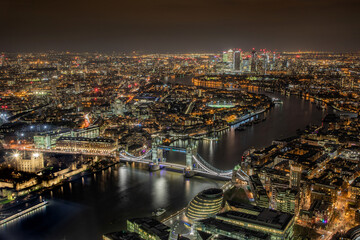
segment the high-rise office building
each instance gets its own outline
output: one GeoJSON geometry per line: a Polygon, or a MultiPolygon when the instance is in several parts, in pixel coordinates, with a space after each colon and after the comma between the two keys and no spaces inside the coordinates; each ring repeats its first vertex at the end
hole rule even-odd
{"type": "Polygon", "coordinates": [[[269,69],[270,71],[271,69],[271,71],[275,69],[276,63],[276,56],[275,52],[273,53],[269,66],[270,64],[269,69]]]}
{"type": "Polygon", "coordinates": [[[248,59],[244,59],[242,62],[241,69],[242,72],[250,72],[251,70],[251,66],[250,59],[246,58],[248,59]]]}
{"type": "Polygon", "coordinates": [[[241,68],[242,56],[241,52],[237,50],[237,51],[234,52],[233,63],[233,70],[238,71],[240,71],[241,68]]]}
{"type": "Polygon", "coordinates": [[[229,51],[228,49],[227,56],[227,62],[232,63],[234,55],[234,52],[231,48],[229,51]]]}
{"type": "Polygon", "coordinates": [[[222,60],[224,63],[228,62],[228,55],[226,51],[224,51],[223,54],[222,60]]]}
{"type": "Polygon", "coordinates": [[[269,62],[270,64],[269,57],[268,53],[264,53],[264,57],[263,55],[264,59],[263,62],[264,74],[266,74],[269,67],[269,62]]]}
{"type": "Polygon", "coordinates": [[[301,176],[302,170],[302,166],[294,163],[290,165],[290,187],[293,188],[299,189],[300,187],[301,176]]]}
{"type": "Polygon", "coordinates": [[[256,50],[253,49],[251,59],[251,72],[256,72],[257,70],[257,54],[256,50]]]}

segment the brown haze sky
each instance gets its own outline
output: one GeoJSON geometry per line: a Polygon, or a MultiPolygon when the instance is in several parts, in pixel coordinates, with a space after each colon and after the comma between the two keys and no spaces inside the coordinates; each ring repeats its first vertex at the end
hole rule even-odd
{"type": "Polygon", "coordinates": [[[54,50],[118,52],[122,51],[141,50],[149,52],[191,52],[196,51],[209,52],[219,51],[230,48],[235,48],[249,49],[253,47],[277,50],[291,50],[355,51],[359,49],[360,33],[360,0],[354,0],[203,0],[125,0],[98,0],[0,0],[0,51],[35,51],[54,50]]]}

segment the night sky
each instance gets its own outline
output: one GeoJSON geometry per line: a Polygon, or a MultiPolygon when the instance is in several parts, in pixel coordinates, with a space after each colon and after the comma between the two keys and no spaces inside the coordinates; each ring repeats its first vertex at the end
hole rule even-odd
{"type": "Polygon", "coordinates": [[[312,50],[331,51],[358,51],[360,39],[360,0],[354,0],[203,0],[125,0],[61,0],[0,0],[0,51],[19,52],[28,52],[52,50],[119,52],[138,50],[149,52],[213,52],[225,50],[231,48],[241,48],[246,50],[254,47],[258,49],[263,48],[282,51],[312,50]]]}

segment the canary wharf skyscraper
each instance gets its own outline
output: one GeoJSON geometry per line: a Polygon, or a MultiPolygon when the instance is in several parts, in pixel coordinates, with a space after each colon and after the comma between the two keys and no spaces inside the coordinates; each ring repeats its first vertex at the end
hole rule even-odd
{"type": "Polygon", "coordinates": [[[257,70],[257,54],[256,50],[253,49],[252,53],[251,64],[251,72],[256,72],[257,70]]]}
{"type": "Polygon", "coordinates": [[[233,62],[233,70],[238,71],[240,71],[241,67],[242,57],[241,51],[236,50],[234,53],[233,62]]]}

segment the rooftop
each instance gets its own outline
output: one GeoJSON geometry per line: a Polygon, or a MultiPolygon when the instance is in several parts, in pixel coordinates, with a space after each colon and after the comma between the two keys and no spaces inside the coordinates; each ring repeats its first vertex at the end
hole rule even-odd
{"type": "Polygon", "coordinates": [[[245,209],[254,213],[254,214],[247,213],[235,211],[230,211],[218,214],[217,218],[219,217],[237,220],[247,222],[252,222],[252,223],[281,230],[284,230],[289,223],[293,219],[294,215],[266,208],[262,208],[257,206],[249,205],[251,204],[238,203],[237,206],[239,208],[245,209]]]}
{"type": "Polygon", "coordinates": [[[60,141],[74,141],[87,142],[91,142],[108,143],[112,143],[116,142],[112,139],[108,138],[93,138],[77,137],[61,137],[57,140],[60,141]]]}
{"type": "Polygon", "coordinates": [[[240,234],[247,237],[255,237],[261,239],[266,239],[270,236],[269,235],[265,233],[254,231],[247,229],[234,225],[224,222],[224,221],[213,218],[210,218],[199,221],[199,224],[202,225],[206,226],[208,228],[212,228],[214,229],[223,231],[236,235],[240,234]]]}
{"type": "Polygon", "coordinates": [[[103,237],[104,239],[117,240],[142,240],[142,238],[136,233],[130,233],[126,231],[122,231],[120,232],[115,232],[104,234],[103,237]]]}
{"type": "Polygon", "coordinates": [[[151,233],[158,236],[161,240],[165,239],[167,240],[169,236],[170,227],[167,226],[163,224],[155,219],[151,218],[134,218],[129,220],[127,220],[138,225],[145,231],[149,233],[151,233]]]}

